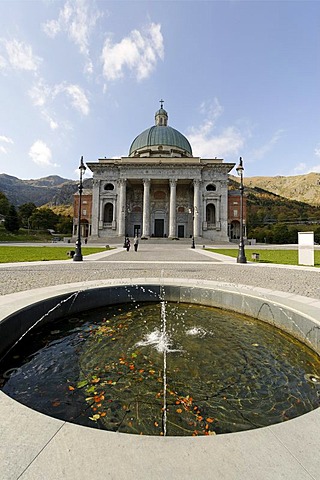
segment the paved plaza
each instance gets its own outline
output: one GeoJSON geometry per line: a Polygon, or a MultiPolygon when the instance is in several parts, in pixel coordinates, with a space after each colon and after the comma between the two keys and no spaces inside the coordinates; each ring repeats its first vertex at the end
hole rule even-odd
{"type": "MultiPolygon", "coordinates": [[[[244,432],[206,437],[170,437],[162,438],[114,433],[75,425],[45,416],[15,402],[0,392],[0,480],[85,480],[89,479],[136,480],[281,480],[320,480],[320,409],[284,423],[244,432]]],[[[208,252],[200,246],[193,250],[188,243],[169,242],[158,244],[145,242],[140,243],[138,253],[131,248],[128,253],[120,244],[115,249],[85,257],[83,262],[64,261],[38,262],[0,265],[0,298],[5,306],[6,299],[35,296],[37,291],[49,290],[60,285],[73,285],[85,282],[105,283],[119,279],[133,284],[136,278],[156,279],[158,283],[163,279],[218,282],[253,291],[259,287],[267,292],[276,291],[288,301],[297,297],[303,302],[318,304],[320,299],[319,269],[311,267],[296,267],[255,263],[251,261],[251,253],[247,254],[248,264],[237,264],[235,259],[208,252]]]]}
{"type": "Polygon", "coordinates": [[[251,262],[251,250],[247,250],[248,264],[237,264],[235,259],[208,252],[201,247],[193,249],[186,243],[180,244],[174,241],[161,244],[149,243],[140,241],[138,252],[134,252],[133,248],[128,252],[119,244],[116,249],[85,257],[83,262],[64,261],[0,264],[1,279],[0,286],[0,295],[42,287],[82,281],[102,280],[129,277],[181,278],[180,277],[228,282],[235,284],[258,286],[320,299],[319,269],[311,267],[293,267],[287,266],[255,263],[251,262]]]}

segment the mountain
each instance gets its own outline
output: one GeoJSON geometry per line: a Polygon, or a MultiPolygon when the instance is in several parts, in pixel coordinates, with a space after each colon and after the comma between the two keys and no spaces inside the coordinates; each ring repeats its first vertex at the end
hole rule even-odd
{"type": "MultiPolygon", "coordinates": [[[[64,205],[73,203],[73,194],[77,192],[78,182],[55,175],[51,175],[43,178],[38,179],[22,180],[16,177],[5,174],[0,174],[0,191],[4,193],[11,203],[17,206],[25,203],[32,202],[37,206],[41,206],[45,204],[64,205]]],[[[302,202],[311,205],[320,206],[320,173],[311,173],[304,175],[291,176],[259,177],[244,177],[244,183],[246,188],[261,189],[290,200],[302,202]]],[[[84,188],[92,188],[92,179],[84,179],[84,188]]],[[[235,182],[236,186],[239,182],[239,177],[235,176],[230,176],[230,183],[235,182]]]]}
{"type": "MultiPolygon", "coordinates": [[[[293,176],[257,177],[244,177],[244,185],[251,188],[258,187],[286,198],[318,206],[320,205],[320,173],[309,173],[309,174],[293,176]]],[[[239,177],[232,177],[234,180],[239,182],[239,177]]]]}
{"type": "MultiPolygon", "coordinates": [[[[22,180],[16,177],[5,174],[0,174],[0,191],[4,193],[10,202],[17,206],[31,202],[37,206],[41,206],[45,204],[52,204],[56,205],[71,204],[73,203],[73,194],[78,190],[78,182],[53,175],[38,179],[22,180]]],[[[91,188],[92,184],[92,179],[86,179],[84,182],[84,188],[91,188]]]]}

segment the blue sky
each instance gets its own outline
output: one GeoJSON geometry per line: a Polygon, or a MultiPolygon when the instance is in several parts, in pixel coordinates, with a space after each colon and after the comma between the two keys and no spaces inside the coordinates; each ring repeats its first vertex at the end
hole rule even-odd
{"type": "Polygon", "coordinates": [[[190,140],[194,155],[206,158],[222,158],[228,162],[238,162],[239,156],[243,156],[246,176],[296,175],[320,170],[320,1],[297,1],[188,1],[0,0],[0,172],[25,179],[38,178],[52,174],[77,179],[80,156],[86,161],[127,155],[132,141],[140,133],[154,124],[154,115],[162,98],[169,117],[169,125],[182,132],[190,140]]]}

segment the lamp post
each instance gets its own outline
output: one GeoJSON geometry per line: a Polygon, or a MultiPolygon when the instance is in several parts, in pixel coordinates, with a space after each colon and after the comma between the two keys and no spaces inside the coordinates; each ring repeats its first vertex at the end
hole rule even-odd
{"type": "Polygon", "coordinates": [[[81,250],[81,206],[83,187],[83,176],[86,170],[86,168],[83,162],[83,157],[82,155],[80,162],[79,171],[80,169],[80,179],[78,187],[79,192],[78,219],[78,229],[77,233],[76,250],[75,254],[73,257],[73,261],[82,261],[83,259],[82,253],[81,250]]]}
{"type": "Polygon", "coordinates": [[[239,160],[239,164],[236,168],[237,173],[240,177],[240,232],[239,247],[237,259],[237,263],[247,263],[247,258],[246,260],[245,252],[243,236],[243,195],[244,191],[243,178],[243,174],[244,170],[242,157],[241,156],[239,160]]]}
{"type": "Polygon", "coordinates": [[[197,214],[197,207],[193,207],[189,208],[189,213],[192,213],[192,222],[193,220],[192,227],[192,241],[191,248],[194,249],[195,249],[194,229],[194,222],[195,214],[197,214]]]}

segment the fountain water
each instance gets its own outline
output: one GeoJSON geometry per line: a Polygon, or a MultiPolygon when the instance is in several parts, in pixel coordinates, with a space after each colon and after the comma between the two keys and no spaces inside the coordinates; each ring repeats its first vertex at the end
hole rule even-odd
{"type": "MultiPolygon", "coordinates": [[[[192,303],[179,303],[179,299],[187,300],[195,297],[196,287],[182,292],[181,288],[164,286],[143,285],[116,287],[112,289],[76,292],[59,300],[60,309],[49,308],[51,315],[43,315],[35,322],[39,328],[31,328],[3,359],[0,369],[4,391],[21,402],[50,415],[83,425],[130,433],[145,433],[153,435],[205,435],[250,429],[292,418],[318,406],[320,389],[319,381],[320,361],[316,354],[277,329],[250,318],[192,303]],[[113,305],[102,309],[80,312],[99,303],[113,305]],[[51,320],[63,306],[65,310],[60,320],[61,312],[56,321],[51,320]]],[[[210,290],[202,290],[197,303],[210,302],[210,290]]],[[[246,307],[251,303],[248,296],[246,307]]],[[[286,311],[286,318],[292,318],[286,311]]]]}

